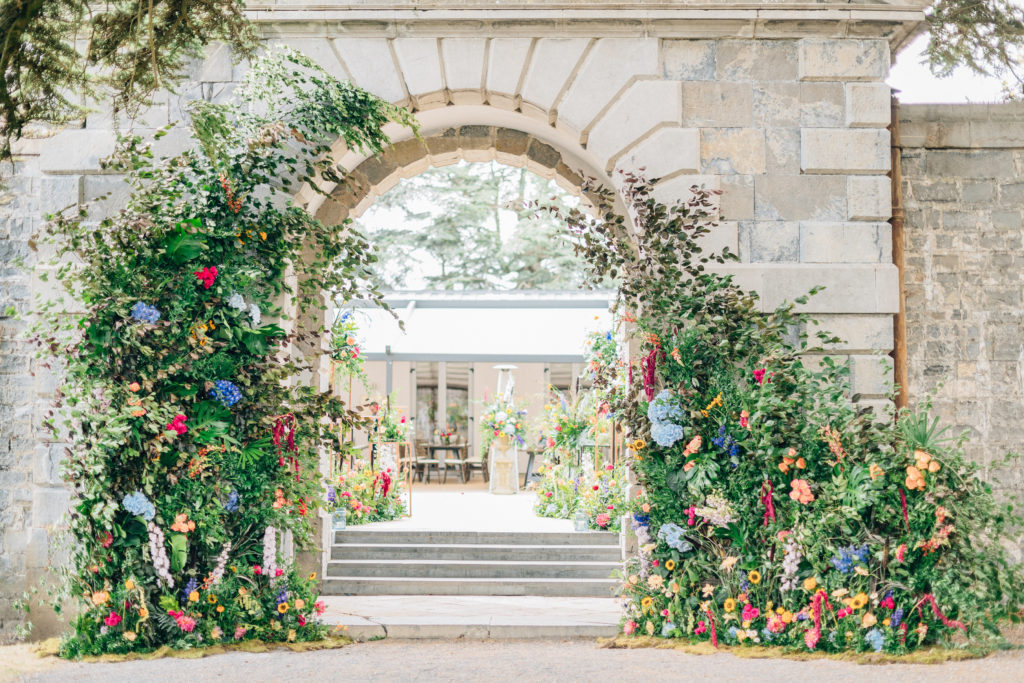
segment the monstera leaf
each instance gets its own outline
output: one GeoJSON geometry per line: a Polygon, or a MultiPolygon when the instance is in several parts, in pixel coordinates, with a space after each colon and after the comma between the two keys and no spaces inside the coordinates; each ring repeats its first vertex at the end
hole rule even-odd
{"type": "Polygon", "coordinates": [[[171,551],[170,558],[171,568],[173,572],[179,572],[185,566],[187,559],[187,550],[188,544],[186,534],[176,533],[170,536],[170,541],[171,551]]]}
{"type": "Polygon", "coordinates": [[[184,263],[198,256],[202,251],[204,247],[202,240],[187,232],[179,226],[171,235],[167,240],[165,244],[165,252],[168,257],[176,263],[184,263]]]}

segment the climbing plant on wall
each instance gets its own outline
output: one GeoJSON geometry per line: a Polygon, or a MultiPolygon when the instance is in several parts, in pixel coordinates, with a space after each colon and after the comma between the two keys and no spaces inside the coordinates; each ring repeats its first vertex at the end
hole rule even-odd
{"type": "Polygon", "coordinates": [[[868,650],[900,653],[965,632],[973,644],[994,645],[1000,619],[1015,619],[1022,602],[1020,568],[1011,563],[1002,544],[1020,520],[1010,504],[1000,503],[961,450],[962,442],[927,416],[927,404],[892,418],[851,402],[848,366],[823,351],[833,337],[807,337],[808,319],[795,308],[804,298],[765,312],[756,294],[743,290],[712,267],[736,259],[733,253],[703,254],[700,238],[715,228],[714,194],[696,187],[690,200],[668,207],[653,200],[651,184],[627,175],[622,193],[635,225],[615,213],[610,192],[587,188],[600,198],[596,220],[576,211],[565,217],[598,274],[621,278],[620,313],[634,324],[635,357],[626,391],[613,408],[629,426],[642,497],[633,502],[640,554],[627,563],[623,587],[628,603],[624,632],[738,645],[772,643],[807,650],[868,650]]]}
{"type": "Polygon", "coordinates": [[[283,51],[256,60],[231,104],[199,104],[192,112],[195,146],[174,158],[159,161],[139,137],[125,140],[110,164],[124,173],[134,192],[116,217],[95,224],[82,215],[56,217],[52,229],[60,261],[57,276],[84,312],[70,315],[53,306],[38,340],[44,351],[67,364],[57,415],[50,425],[69,442],[65,471],[75,493],[70,520],[68,593],[80,606],[62,652],[69,656],[244,639],[305,640],[322,636],[314,576],[302,576],[277,550],[286,531],[300,544],[311,540],[309,522],[322,495],[318,447],[333,440],[322,418],[357,419],[342,402],[291,380],[312,367],[301,349],[318,347],[323,291],[380,301],[380,293],[363,285],[374,258],[365,239],[348,225],[323,225],[290,199],[305,182],[341,179],[329,147],[338,140],[367,153],[380,152],[389,142],[380,128],[389,121],[414,126],[410,114],[328,74],[298,53],[283,51]]]}

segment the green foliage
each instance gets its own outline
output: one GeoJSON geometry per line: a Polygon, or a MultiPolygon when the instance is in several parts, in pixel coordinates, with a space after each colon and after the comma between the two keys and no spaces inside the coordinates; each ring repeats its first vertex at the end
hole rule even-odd
{"type": "Polygon", "coordinates": [[[621,517],[628,512],[625,499],[628,482],[628,476],[624,464],[617,467],[607,465],[595,469],[592,460],[585,458],[579,467],[568,459],[560,463],[549,460],[543,461],[537,470],[540,479],[530,485],[536,492],[535,512],[538,516],[573,520],[576,512],[581,511],[586,516],[589,528],[596,530],[620,531],[621,517]]]}
{"type": "Polygon", "coordinates": [[[965,66],[982,75],[1009,76],[1013,84],[1008,87],[1008,92],[1018,100],[1024,93],[1024,73],[1021,69],[1021,55],[1024,48],[1024,7],[1013,0],[938,0],[930,5],[928,16],[930,37],[926,53],[933,71],[940,76],[949,76],[957,66],[965,66]]]}
{"type": "MultiPolygon", "coordinates": [[[[707,640],[715,629],[717,640],[731,644],[755,642],[831,651],[881,649],[898,653],[951,637],[962,621],[973,645],[990,646],[998,641],[996,623],[1020,609],[1022,569],[1010,562],[1002,543],[1020,520],[1011,507],[998,501],[955,440],[948,439],[924,408],[892,419],[851,402],[848,368],[806,337],[810,320],[794,308],[803,298],[763,313],[756,294],[743,290],[712,267],[735,258],[729,252],[705,256],[699,238],[715,228],[711,192],[695,187],[690,200],[667,207],[654,200],[650,184],[627,175],[622,193],[636,223],[627,232],[625,220],[614,212],[611,193],[593,189],[600,202],[596,221],[576,211],[566,218],[597,273],[622,278],[620,305],[624,319],[635,320],[636,355],[629,385],[612,408],[628,426],[636,459],[633,465],[646,497],[636,503],[634,520],[642,552],[626,564],[624,591],[629,601],[624,631],[707,640]]],[[[821,334],[819,345],[836,341],[821,334]]]]}
{"type": "Polygon", "coordinates": [[[382,285],[392,289],[410,288],[410,264],[418,264],[427,286],[433,289],[573,289],[579,287],[579,274],[585,267],[575,255],[562,226],[548,214],[537,214],[530,203],[543,198],[546,205],[565,209],[577,203],[554,184],[525,170],[494,164],[461,164],[428,170],[415,178],[403,181],[376,201],[375,210],[400,210],[404,218],[402,225],[375,230],[371,235],[380,248],[381,260],[378,276],[382,285]]]}
{"type": "Polygon", "coordinates": [[[324,633],[313,617],[312,587],[289,571],[254,580],[257,564],[269,571],[276,562],[277,533],[289,530],[301,545],[311,541],[310,517],[324,497],[318,470],[321,449],[334,445],[333,423],[354,424],[359,418],[341,401],[290,380],[312,370],[323,329],[323,292],[380,302],[380,292],[361,286],[373,261],[364,238],[348,224],[325,226],[291,201],[290,194],[336,165],[326,152],[332,133],[369,153],[388,144],[380,128],[389,119],[410,123],[408,114],[334,79],[303,57],[284,50],[255,61],[238,104],[204,105],[196,134],[201,144],[175,158],[156,160],[140,138],[125,139],[111,164],[125,173],[134,192],[118,216],[96,224],[83,215],[59,216],[54,223],[58,277],[84,313],[66,312],[52,302],[36,338],[42,353],[67,363],[58,415],[47,424],[72,444],[64,473],[74,489],[68,593],[85,602],[64,651],[68,654],[143,650],[167,644],[180,647],[227,638],[310,639],[324,633]],[[274,97],[267,97],[261,78],[275,78],[274,97]],[[147,620],[139,609],[164,604],[147,620]],[[196,583],[199,601],[182,588],[196,583]],[[282,600],[292,605],[288,611],[275,611],[282,600]],[[168,620],[168,608],[181,614],[168,620]]]}
{"type": "Polygon", "coordinates": [[[115,112],[136,113],[158,89],[172,87],[182,76],[188,60],[200,54],[202,46],[218,40],[229,45],[238,57],[252,57],[256,46],[256,33],[243,15],[243,0],[110,0],[100,4],[79,0],[3,0],[0,4],[0,36],[4,36],[0,60],[0,114],[0,160],[10,158],[12,140],[21,137],[29,123],[59,124],[86,114],[82,99],[108,97],[115,112]]]}

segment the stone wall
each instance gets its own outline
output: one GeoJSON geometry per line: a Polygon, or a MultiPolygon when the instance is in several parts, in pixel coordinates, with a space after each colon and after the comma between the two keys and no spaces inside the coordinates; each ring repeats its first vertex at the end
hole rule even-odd
{"type": "MultiPolygon", "coordinates": [[[[456,160],[518,162],[567,182],[579,171],[613,183],[617,169],[639,169],[662,178],[658,191],[663,200],[683,199],[694,182],[722,189],[722,226],[713,239],[739,253],[742,262],[729,267],[742,285],[760,291],[766,309],[823,284],[828,288],[806,307],[847,341],[834,351],[851,362],[854,390],[870,399],[880,399],[890,378],[874,356],[892,349],[891,314],[897,310],[897,276],[891,261],[889,217],[889,92],[884,83],[892,54],[923,19],[920,0],[843,4],[775,2],[753,11],[748,3],[644,3],[642,9],[605,0],[549,9],[545,1],[509,8],[469,4],[455,13],[436,1],[423,8],[376,9],[356,3],[306,3],[284,0],[253,13],[269,42],[289,45],[311,56],[332,73],[415,111],[422,124],[423,144],[399,135],[394,151],[377,161],[339,150],[343,164],[366,184],[359,198],[339,192],[328,202],[301,194],[296,199],[325,220],[360,210],[401,177],[456,160]]],[[[0,203],[0,576],[0,637],[19,622],[11,602],[60,558],[53,538],[70,496],[58,474],[63,447],[40,430],[57,382],[19,338],[32,318],[31,292],[45,292],[47,284],[11,263],[22,256],[30,267],[41,259],[31,246],[46,213],[106,194],[92,215],[116,212],[128,189],[120,178],[100,171],[99,160],[114,148],[114,122],[102,111],[50,138],[21,142],[17,172],[0,203]]],[[[139,133],[183,119],[191,100],[223,101],[246,71],[222,48],[212,47],[174,95],[163,95],[134,125],[139,133]]],[[[170,154],[188,139],[180,124],[154,147],[157,154],[170,154]]]]}
{"type": "Polygon", "coordinates": [[[968,430],[972,439],[966,447],[971,458],[991,469],[987,475],[996,487],[1018,491],[1024,488],[1024,469],[1006,471],[994,464],[1009,451],[1024,453],[1024,222],[1024,103],[991,105],[904,106],[900,108],[905,223],[907,336],[910,394],[915,401],[934,391],[936,413],[960,430],[968,430]]]}

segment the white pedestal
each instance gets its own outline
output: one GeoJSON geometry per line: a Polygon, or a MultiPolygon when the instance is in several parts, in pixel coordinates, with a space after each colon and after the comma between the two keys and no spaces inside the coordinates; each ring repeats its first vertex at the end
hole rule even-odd
{"type": "Polygon", "coordinates": [[[518,452],[516,447],[508,436],[503,435],[495,440],[491,446],[490,459],[490,493],[502,495],[514,494],[518,492],[518,452]]]}

